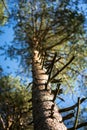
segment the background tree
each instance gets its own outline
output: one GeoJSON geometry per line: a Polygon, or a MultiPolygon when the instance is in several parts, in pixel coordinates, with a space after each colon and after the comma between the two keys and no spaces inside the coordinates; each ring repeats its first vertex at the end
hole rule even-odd
{"type": "Polygon", "coordinates": [[[29,101],[31,97],[31,92],[29,95],[29,91],[26,87],[26,86],[21,85],[20,80],[18,78],[14,78],[10,76],[6,76],[1,78],[0,79],[0,129],[3,130],[18,130],[16,129],[23,130],[32,129],[32,125],[30,128],[29,124],[32,120],[32,115],[30,110],[29,109],[31,108],[31,104],[32,103],[28,102],[29,101]]]}
{"type": "Polygon", "coordinates": [[[80,72],[76,69],[83,66],[85,66],[85,58],[86,52],[85,50],[84,55],[81,55],[82,50],[79,49],[86,47],[85,46],[84,40],[82,35],[83,33],[83,26],[84,18],[81,12],[77,10],[78,5],[78,1],[75,2],[71,1],[61,0],[60,2],[56,1],[40,1],[34,0],[36,1],[18,1],[18,3],[17,7],[14,11],[16,12],[15,18],[17,23],[15,29],[16,36],[15,41],[16,41],[14,46],[13,44],[9,49],[8,53],[11,57],[15,54],[21,55],[22,56],[22,60],[24,60],[24,63],[27,63],[25,67],[30,65],[31,68],[31,62],[32,64],[33,80],[33,84],[34,84],[32,89],[33,97],[33,110],[35,129],[62,129],[63,124],[61,122],[61,118],[59,114],[59,117],[57,117],[60,121],[55,120],[56,118],[56,113],[55,115],[56,105],[52,102],[54,101],[59,90],[61,78],[64,84],[68,84],[68,80],[72,78],[74,73],[78,73],[80,72]],[[51,89],[49,83],[52,83],[54,87],[55,85],[56,91],[55,92],[56,96],[55,94],[54,98],[50,91],[51,89]],[[50,122],[52,121],[57,122],[55,126],[50,122]],[[80,61],[83,61],[83,63],[80,67],[80,61]],[[42,117],[44,113],[45,117],[42,117]],[[19,40],[21,44],[17,44],[19,43],[19,40]],[[78,66],[75,68],[76,64],[78,66]],[[45,104],[45,106],[43,102],[47,103],[45,104]],[[37,116],[37,112],[38,114],[40,116],[37,116]],[[71,67],[71,63],[72,61],[72,65],[71,67]],[[46,111],[47,113],[44,112],[46,111]]]}

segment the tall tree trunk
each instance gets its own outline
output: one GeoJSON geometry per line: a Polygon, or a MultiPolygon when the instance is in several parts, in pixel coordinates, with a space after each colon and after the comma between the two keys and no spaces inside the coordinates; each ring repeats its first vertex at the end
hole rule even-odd
{"type": "Polygon", "coordinates": [[[48,78],[48,76],[45,71],[42,67],[41,62],[41,58],[39,58],[39,53],[38,49],[35,48],[38,48],[34,46],[32,50],[32,55],[33,53],[32,60],[33,63],[32,64],[33,80],[32,95],[33,114],[34,128],[34,130],[67,130],[67,129],[63,123],[62,120],[62,118],[59,112],[58,113],[58,108],[54,102],[52,101],[53,99],[53,94],[52,96],[49,84],[46,89],[46,85],[48,78]]]}

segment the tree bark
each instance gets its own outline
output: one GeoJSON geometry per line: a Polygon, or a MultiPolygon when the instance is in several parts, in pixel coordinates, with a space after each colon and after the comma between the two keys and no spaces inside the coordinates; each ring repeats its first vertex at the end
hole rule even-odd
{"type": "Polygon", "coordinates": [[[46,89],[46,84],[48,80],[48,76],[45,71],[42,67],[41,63],[41,59],[39,55],[39,51],[38,51],[37,47],[34,46],[32,50],[32,67],[33,79],[32,96],[33,113],[34,130],[67,130],[67,129],[63,122],[62,123],[62,118],[59,112],[58,113],[58,108],[54,102],[53,101],[53,95],[51,93],[50,84],[49,86],[48,84],[46,89]]]}

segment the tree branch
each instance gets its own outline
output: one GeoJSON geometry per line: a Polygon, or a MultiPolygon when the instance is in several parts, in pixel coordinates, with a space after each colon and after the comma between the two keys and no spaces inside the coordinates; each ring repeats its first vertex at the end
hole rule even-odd
{"type": "Polygon", "coordinates": [[[68,63],[65,65],[52,76],[52,78],[50,78],[50,82],[51,81],[62,71],[74,60],[75,56],[72,56],[68,63]]]}
{"type": "Polygon", "coordinates": [[[47,73],[49,73],[49,76],[48,81],[50,79],[52,70],[57,56],[57,53],[55,53],[53,59],[50,64],[48,68],[47,73]]]}
{"type": "MultiPolygon", "coordinates": [[[[64,112],[72,110],[76,107],[77,107],[78,103],[77,103],[72,106],[62,109],[59,110],[59,112],[64,112]]],[[[87,98],[83,98],[80,100],[80,104],[84,102],[87,98]]]]}
{"type": "Polygon", "coordinates": [[[56,98],[58,93],[59,93],[60,87],[60,83],[58,83],[56,89],[54,93],[53,102],[54,102],[56,98]]]}
{"type": "Polygon", "coordinates": [[[78,122],[78,118],[80,106],[80,97],[78,97],[78,104],[76,116],[74,127],[74,130],[76,130],[78,122]]]}
{"type": "Polygon", "coordinates": [[[56,59],[57,54],[56,52],[51,63],[49,66],[47,74],[48,73],[49,73],[48,80],[46,84],[46,88],[45,88],[47,91],[47,86],[50,80],[51,74],[53,69],[54,63],[56,59]]]}
{"type": "Polygon", "coordinates": [[[60,45],[65,41],[69,39],[68,37],[70,36],[68,35],[55,44],[47,47],[46,50],[49,50],[58,45],[60,45]]]}
{"type": "Polygon", "coordinates": [[[61,118],[63,118],[63,121],[67,120],[73,117],[74,117],[74,113],[70,113],[65,116],[61,118]]]}
{"type": "MultiPolygon", "coordinates": [[[[82,123],[78,125],[77,125],[76,129],[80,128],[84,126],[87,126],[87,122],[84,122],[82,123]]],[[[74,127],[70,128],[67,129],[69,130],[74,130],[74,127]]]]}
{"type": "Polygon", "coordinates": [[[4,6],[7,11],[7,12],[10,17],[10,13],[6,5],[4,0],[2,0],[2,2],[4,6]]]}
{"type": "Polygon", "coordinates": [[[5,123],[1,115],[0,116],[0,120],[2,124],[3,129],[5,129],[6,128],[5,123]]]}
{"type": "MultiPolygon", "coordinates": [[[[72,34],[75,33],[77,27],[79,27],[80,23],[77,23],[74,27],[72,31],[67,34],[66,32],[67,36],[62,39],[60,39],[62,40],[58,42],[53,45],[46,48],[46,50],[49,50],[58,45],[61,45],[63,42],[68,40],[71,39],[72,36],[73,38],[72,34]]],[[[67,26],[67,28],[68,28],[68,27],[67,26]]],[[[67,31],[68,33],[68,30],[67,31]]]]}

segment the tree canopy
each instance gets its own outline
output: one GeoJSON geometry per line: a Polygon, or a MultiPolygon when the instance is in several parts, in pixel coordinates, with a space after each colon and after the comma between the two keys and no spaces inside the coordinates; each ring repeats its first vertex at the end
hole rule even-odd
{"type": "Polygon", "coordinates": [[[37,40],[38,43],[40,43],[38,47],[40,49],[41,55],[44,59],[43,67],[44,65],[48,70],[49,73],[50,69],[49,71],[49,66],[48,64],[52,63],[52,60],[55,54],[56,53],[57,53],[56,60],[55,64],[53,68],[53,72],[52,77],[56,77],[58,74],[58,77],[63,79],[64,84],[67,85],[67,80],[72,82],[76,77],[77,75],[81,74],[81,71],[86,68],[86,60],[87,50],[85,36],[84,25],[85,19],[84,14],[79,8],[79,2],[77,1],[74,2],[69,0],[68,1],[64,0],[59,2],[60,1],[40,1],[34,0],[36,1],[17,1],[16,9],[13,9],[13,11],[14,17],[16,21],[16,25],[14,28],[16,36],[14,40],[15,44],[12,45],[9,49],[8,54],[11,56],[15,57],[16,55],[20,55],[22,60],[22,65],[27,65],[31,67],[31,57],[32,53],[31,49],[33,40],[37,40]],[[70,59],[72,62],[72,64],[69,63],[70,59]],[[63,68],[64,64],[66,67],[63,68]]]}
{"type": "Polygon", "coordinates": [[[3,130],[9,129],[10,130],[10,129],[15,130],[17,129],[22,130],[20,129],[25,130],[29,129],[28,130],[31,128],[31,129],[33,128],[28,126],[30,125],[28,125],[32,120],[32,116],[31,111],[28,110],[31,108],[31,104],[32,103],[28,102],[31,98],[31,93],[29,93],[29,90],[25,87],[27,86],[23,86],[18,78],[14,78],[10,76],[5,76],[1,78],[0,79],[0,129],[3,130]]]}

